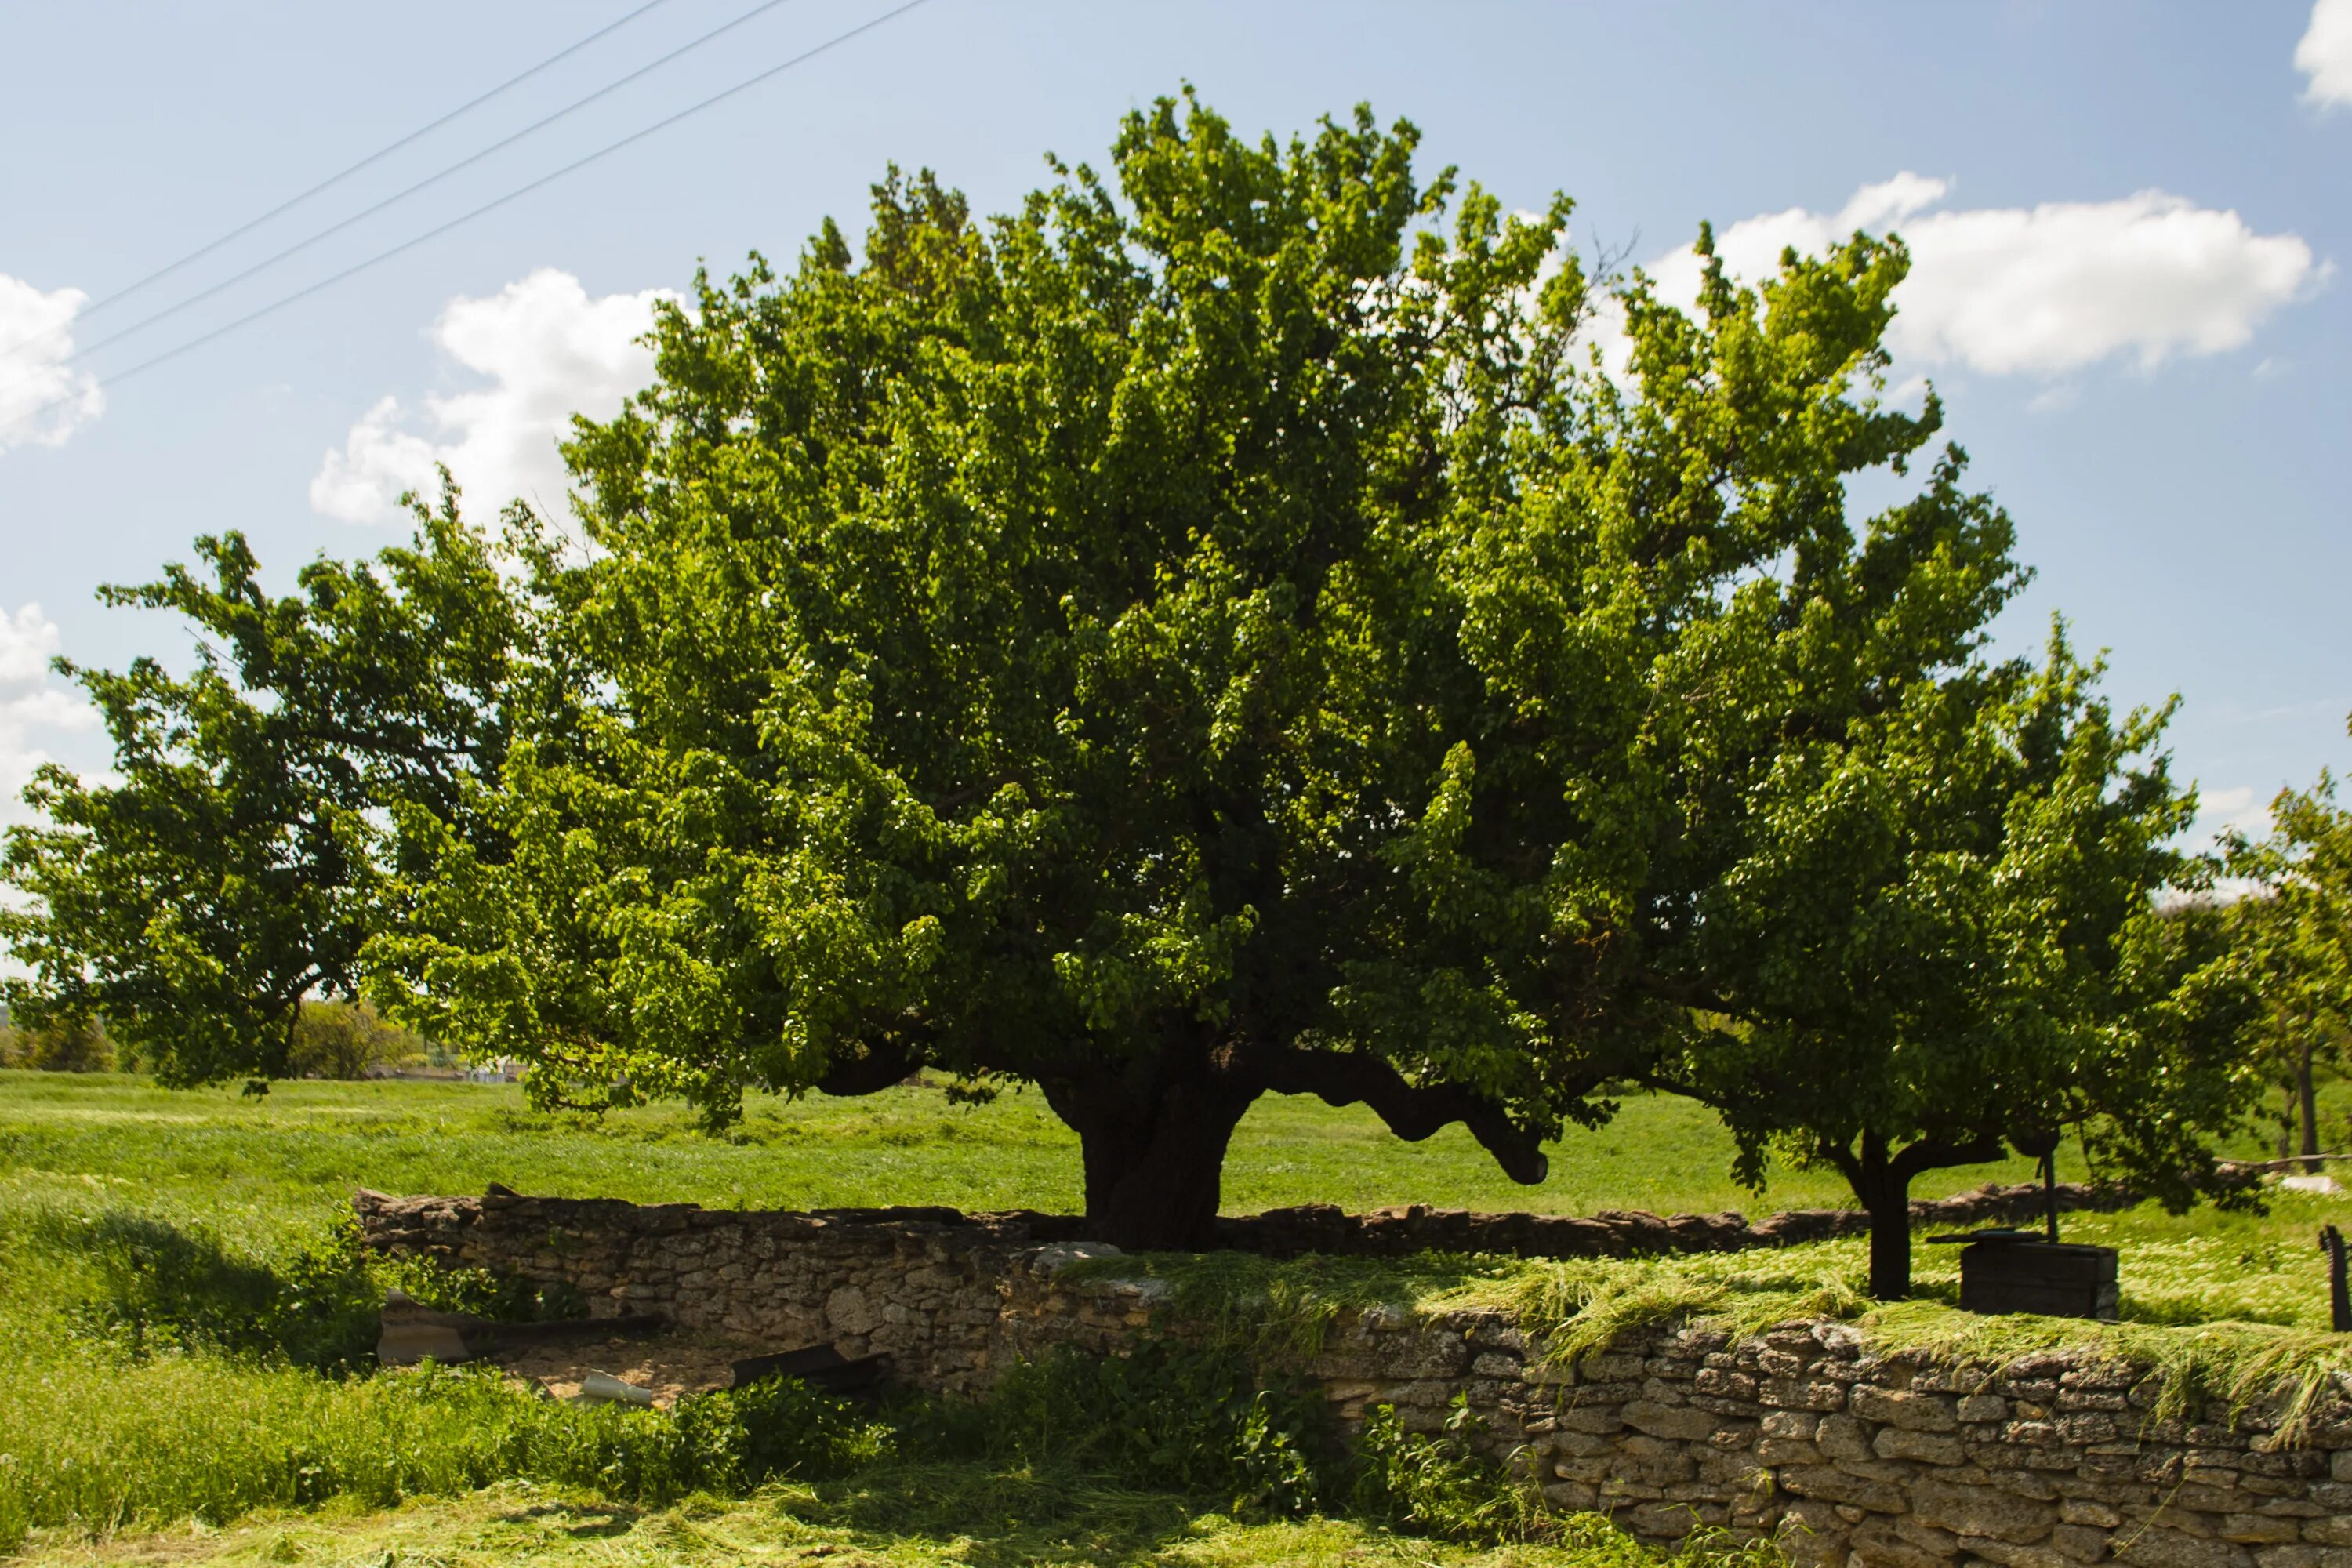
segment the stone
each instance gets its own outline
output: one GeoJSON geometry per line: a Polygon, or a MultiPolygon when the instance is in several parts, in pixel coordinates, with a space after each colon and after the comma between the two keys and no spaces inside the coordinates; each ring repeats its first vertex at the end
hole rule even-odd
{"type": "Polygon", "coordinates": [[[1822,1418],[1817,1427],[1817,1440],[1824,1455],[1833,1460],[1861,1460],[1873,1457],[1874,1452],[1863,1424],[1850,1416],[1829,1415],[1822,1418]]]}
{"type": "Polygon", "coordinates": [[[2054,1544],[2020,1544],[1979,1537],[1967,1539],[1964,1544],[1975,1556],[2007,1568],[2072,1568],[2075,1560],[2058,1550],[2054,1544]]]}
{"type": "Polygon", "coordinates": [[[2246,1549],[2228,1542],[2200,1537],[2152,1523],[2116,1545],[2116,1559],[2133,1568],[2249,1568],[2252,1559],[2246,1549]]]}
{"type": "Polygon", "coordinates": [[[1834,1466],[1790,1466],[1780,1470],[1780,1485],[1785,1491],[1834,1504],[1842,1503],[1876,1512],[1895,1514],[1909,1510],[1903,1489],[1894,1483],[1857,1478],[1834,1466]]]}
{"type": "Polygon", "coordinates": [[[2052,1548],[2072,1563],[2089,1564],[2102,1562],[2107,1555],[2110,1541],[2107,1531],[2085,1526],[2063,1523],[2053,1530],[2049,1542],[2052,1548]]]}
{"type": "Polygon", "coordinates": [[[1873,1449],[1880,1458],[1892,1460],[1909,1460],[1945,1466],[1959,1466],[1965,1459],[1963,1445],[1958,1437],[1946,1434],[1912,1431],[1889,1426],[1880,1430],[1873,1443],[1873,1449]]]}
{"type": "Polygon", "coordinates": [[[2057,1521],[2057,1509],[2052,1502],[2013,1496],[1990,1487],[1958,1486],[1923,1477],[1909,1489],[1912,1511],[1924,1521],[1945,1527],[1962,1536],[1980,1536],[2021,1544],[2043,1539],[2057,1521]]]}
{"type": "Polygon", "coordinates": [[[1948,1536],[1941,1537],[1950,1544],[1940,1547],[1913,1540],[1892,1520],[1871,1519],[1858,1524],[1850,1537],[1852,1561],[1863,1568],[1943,1568],[1958,1554],[1958,1543],[1948,1536]]]}
{"type": "Polygon", "coordinates": [[[1644,1400],[1628,1403],[1619,1413],[1624,1424],[1652,1436],[1686,1441],[1706,1441],[1718,1429],[1717,1417],[1686,1406],[1670,1406],[1644,1400]]]}
{"type": "Polygon", "coordinates": [[[1855,1384],[1849,1396],[1848,1407],[1854,1415],[1911,1431],[1948,1432],[1957,1426],[1958,1420],[1952,1400],[1939,1394],[1909,1391],[1890,1392],[1864,1384],[1855,1384]]]}

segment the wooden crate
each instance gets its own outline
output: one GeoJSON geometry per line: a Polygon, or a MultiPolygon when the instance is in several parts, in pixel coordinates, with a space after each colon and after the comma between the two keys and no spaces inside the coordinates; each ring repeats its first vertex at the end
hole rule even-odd
{"type": "Polygon", "coordinates": [[[2115,1248],[2021,1238],[1981,1239],[1967,1246],[1960,1254],[1962,1309],[1990,1314],[2019,1312],[2112,1321],[2117,1317],[2118,1254],[2115,1248]]]}

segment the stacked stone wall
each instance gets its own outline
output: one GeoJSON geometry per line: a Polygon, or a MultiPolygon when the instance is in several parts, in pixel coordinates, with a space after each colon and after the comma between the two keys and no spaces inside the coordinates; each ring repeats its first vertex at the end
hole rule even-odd
{"type": "MultiPolygon", "coordinates": [[[[1697,1329],[1640,1331],[1567,1363],[1497,1313],[1417,1315],[1376,1308],[1343,1313],[1304,1373],[1321,1384],[1343,1424],[1387,1403],[1411,1429],[1435,1430],[1460,1393],[1486,1424],[1486,1441],[1560,1508],[1607,1511],[1638,1538],[1664,1544],[1712,1530],[1775,1537],[1800,1563],[1893,1568],[1990,1563],[2007,1568],[2066,1568],[2116,1562],[2139,1568],[2352,1568],[2352,1389],[2333,1384],[2290,1433],[2274,1405],[2234,1411],[2198,1399],[2182,1416],[2158,1418],[2164,1386],[2154,1374],[2079,1354],[2042,1354],[1996,1367],[1953,1367],[1917,1354],[1873,1355],[1845,1324],[1800,1321],[1742,1340],[1697,1329]]],[[[948,1209],[753,1213],[519,1197],[395,1200],[362,1193],[357,1207],[372,1246],[583,1291],[597,1316],[646,1310],[787,1348],[824,1340],[855,1355],[887,1351],[904,1382],[944,1394],[976,1394],[1009,1366],[1064,1343],[1115,1354],[1165,1317],[1162,1281],[1068,1277],[1070,1260],[1096,1254],[1048,1216],[968,1219],[948,1209]]]]}

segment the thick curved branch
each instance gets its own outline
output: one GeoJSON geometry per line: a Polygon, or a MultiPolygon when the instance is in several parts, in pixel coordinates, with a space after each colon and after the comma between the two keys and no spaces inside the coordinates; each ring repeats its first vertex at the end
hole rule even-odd
{"type": "Polygon", "coordinates": [[[1536,1136],[1513,1123],[1499,1106],[1488,1099],[1452,1086],[1414,1086],[1384,1059],[1351,1052],[1285,1049],[1252,1055],[1247,1068],[1270,1092],[1315,1094],[1334,1107],[1363,1102],[1402,1140],[1419,1142],[1450,1123],[1461,1121],[1512,1179],[1522,1184],[1540,1184],[1548,1173],[1548,1161],[1536,1136]]]}
{"type": "Polygon", "coordinates": [[[1928,1170],[1988,1163],[2002,1159],[2005,1150],[2004,1139],[1994,1133],[1979,1133],[1967,1140],[1930,1138],[1913,1142],[1896,1153],[1889,1163],[1893,1173],[1906,1179],[1928,1170]]]}
{"type": "Polygon", "coordinates": [[[857,1096],[877,1092],[901,1082],[924,1064],[921,1057],[903,1037],[893,1037],[886,1039],[863,1041],[863,1055],[848,1059],[834,1059],[813,1086],[827,1095],[857,1096]]]}

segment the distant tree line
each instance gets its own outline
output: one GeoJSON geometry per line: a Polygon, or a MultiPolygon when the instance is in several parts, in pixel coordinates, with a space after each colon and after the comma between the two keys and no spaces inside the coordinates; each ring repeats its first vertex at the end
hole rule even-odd
{"type": "MultiPolygon", "coordinates": [[[[367,1002],[309,999],[302,1003],[295,1021],[285,1079],[357,1079],[378,1071],[436,1065],[436,1057],[446,1058],[418,1036],[386,1020],[367,1002]]],[[[137,1048],[108,1033],[103,1017],[66,1016],[29,1027],[17,1027],[5,1010],[0,1010],[0,1068],[69,1072],[140,1071],[144,1065],[137,1048]]]]}
{"type": "Polygon", "coordinates": [[[520,504],[478,529],[447,482],[409,542],[365,562],[313,561],[278,595],[235,533],[110,600],[177,613],[200,639],[194,669],[73,668],[114,740],[116,783],[45,769],[26,794],[44,819],[9,834],[0,934],[32,974],[7,994],[33,1027],[99,1019],[166,1084],[286,1077],[301,1058],[306,997],[362,998],[462,1053],[523,1057],[541,1101],[589,1108],[670,1094],[724,1124],[748,1090],[870,1092],[931,1068],[970,1097],[1029,1083],[1080,1138],[1087,1217],[1124,1245],[1187,1248],[1211,1237],[1228,1138],[1265,1093],[1365,1105],[1408,1141],[1459,1124],[1520,1182],[1544,1178],[1547,1144],[1608,1119],[1628,1084],[1692,1095],[1724,1116],[1748,1182],[1788,1162],[1838,1169],[1873,1217],[1872,1289],[1906,1291],[1909,1185],[1925,1173],[2081,1139],[2105,1171],[2177,1205],[2233,1194],[2216,1163],[2276,1074],[2241,1041],[2261,999],[2242,932],[2184,840],[2196,795],[2170,776],[2161,710],[2116,712],[2058,624],[2037,658],[1994,658],[1987,628],[2027,583],[2011,518],[1969,479],[1932,391],[1913,409],[1884,393],[1902,244],[1861,234],[1748,288],[1706,260],[1695,310],[1662,301],[1647,279],[1591,277],[1567,238],[1570,203],[1519,216],[1452,171],[1415,172],[1416,129],[1359,112],[1286,142],[1246,140],[1187,94],[1127,116],[1103,169],[1063,165],[1010,215],[982,222],[928,173],[879,184],[859,250],[829,221],[784,272],[762,259],[658,312],[655,384],[566,445],[587,549],[520,504]],[[1601,363],[1590,328],[1602,310],[1622,323],[1627,363],[1601,363]],[[1853,484],[1898,498],[1860,516],[1853,484]]]}

